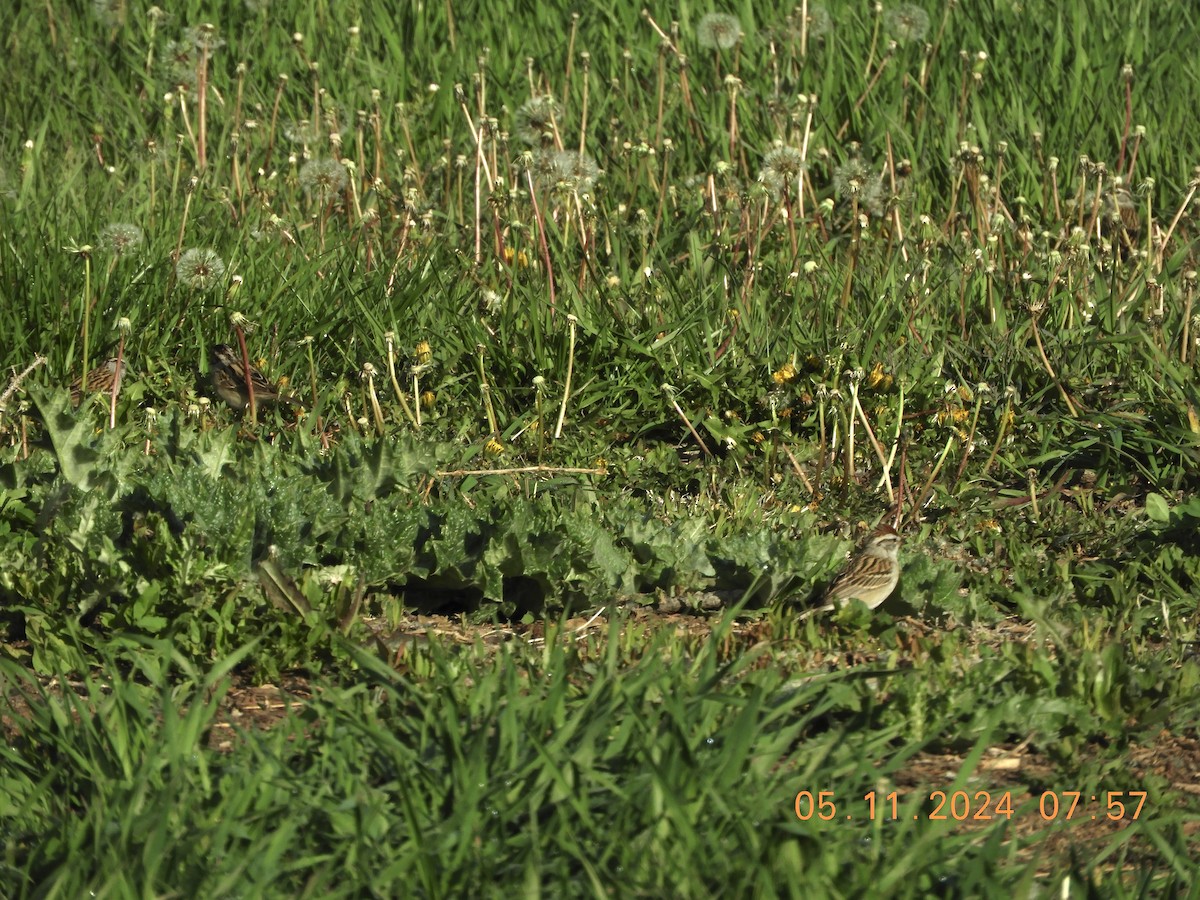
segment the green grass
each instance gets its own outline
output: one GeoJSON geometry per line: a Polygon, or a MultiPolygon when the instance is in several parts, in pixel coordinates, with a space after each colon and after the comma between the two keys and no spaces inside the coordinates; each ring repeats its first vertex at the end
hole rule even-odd
{"type": "Polygon", "coordinates": [[[973,896],[1063,889],[1113,896],[1188,895],[1199,809],[1185,787],[1197,761],[1197,461],[1200,457],[1195,244],[1194,11],[1185,3],[929,5],[926,35],[891,45],[894,9],[830,2],[831,31],[805,30],[790,4],[731,6],[745,33],[734,50],[700,46],[701,7],[679,6],[676,23],[632,5],[573,16],[569,5],[526,4],[504,11],[440,1],[385,13],[367,3],[185,5],[162,17],[139,4],[50,2],[0,12],[6,64],[0,78],[0,365],[0,674],[5,696],[0,894],[19,896],[537,893],[973,896]],[[839,567],[852,540],[882,518],[903,523],[902,586],[881,610],[800,621],[795,613],[839,567]],[[207,348],[240,344],[271,380],[286,378],[299,406],[237,414],[212,401],[207,348]],[[1078,790],[1088,797],[1146,790],[1143,812],[1110,826],[1102,799],[1075,820],[1042,828],[1040,797],[1078,790]],[[932,791],[1013,792],[1013,816],[972,825],[932,819],[932,791]],[[792,805],[800,791],[834,792],[840,810],[897,791],[898,820],[800,821],[792,805]],[[242,692],[270,680],[296,686],[290,711],[238,726],[242,692]],[[129,367],[118,391],[69,406],[68,384],[118,353],[129,367]],[[213,251],[222,265],[189,271],[192,248],[213,251]],[[530,99],[553,96],[551,117],[530,123],[530,99]],[[145,237],[118,247],[112,227],[123,222],[145,237]],[[434,637],[407,650],[418,613],[434,637]]]}

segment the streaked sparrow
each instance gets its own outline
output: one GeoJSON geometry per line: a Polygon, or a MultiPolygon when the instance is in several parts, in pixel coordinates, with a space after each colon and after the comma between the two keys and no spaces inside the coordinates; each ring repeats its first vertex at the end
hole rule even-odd
{"type": "Polygon", "coordinates": [[[823,596],[823,605],[814,609],[810,613],[828,611],[857,599],[871,609],[878,607],[891,595],[899,580],[900,570],[898,554],[902,540],[895,529],[885,524],[876,528],[860,551],[849,560],[841,572],[828,587],[823,596]]]}
{"type": "Polygon", "coordinates": [[[98,393],[111,394],[115,384],[118,392],[120,388],[120,383],[126,372],[126,366],[123,360],[118,364],[118,359],[113,357],[93,369],[84,377],[78,378],[69,387],[71,404],[78,407],[81,402],[84,393],[98,393]]]}
{"type": "MultiPolygon", "coordinates": [[[[210,373],[215,390],[220,399],[235,410],[245,410],[249,405],[249,396],[240,352],[225,344],[217,344],[210,349],[210,373]]],[[[248,377],[252,384],[256,405],[265,406],[277,403],[292,403],[293,397],[280,394],[278,387],[267,379],[258,369],[251,364],[248,377]]]]}

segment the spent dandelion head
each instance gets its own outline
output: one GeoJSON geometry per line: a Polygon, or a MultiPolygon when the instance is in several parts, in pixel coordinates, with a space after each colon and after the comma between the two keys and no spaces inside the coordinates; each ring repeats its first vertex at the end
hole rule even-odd
{"type": "Polygon", "coordinates": [[[119,258],[130,255],[144,243],[144,232],[138,227],[129,223],[110,223],[101,230],[96,240],[96,247],[103,253],[119,258]]]}
{"type": "Polygon", "coordinates": [[[213,288],[225,273],[225,263],[215,251],[205,248],[191,248],[181,255],[176,265],[176,274],[177,280],[191,290],[198,292],[206,292],[213,288]]]}
{"type": "Polygon", "coordinates": [[[319,123],[315,123],[307,118],[303,118],[287,122],[282,129],[283,136],[291,143],[304,146],[314,145],[320,142],[324,136],[324,127],[319,123]]]}
{"type": "Polygon", "coordinates": [[[900,44],[922,42],[929,30],[929,15],[924,9],[913,4],[902,4],[887,11],[884,19],[886,31],[900,44]]]}
{"type": "Polygon", "coordinates": [[[820,5],[809,5],[807,13],[807,33],[809,40],[822,40],[833,31],[833,20],[831,15],[825,7],[820,5]]]}
{"type": "Polygon", "coordinates": [[[340,161],[330,158],[309,160],[301,168],[298,176],[301,187],[308,193],[315,193],[324,198],[342,192],[348,185],[348,175],[346,167],[340,161]]]}
{"type": "Polygon", "coordinates": [[[859,156],[853,156],[836,167],[833,174],[833,182],[836,193],[840,196],[846,198],[860,198],[872,180],[873,176],[867,164],[859,156]]]}
{"type": "Polygon", "coordinates": [[[727,50],[733,48],[741,37],[742,33],[740,22],[735,16],[723,13],[709,13],[702,17],[697,25],[696,32],[697,42],[702,48],[727,50]]]}
{"type": "Polygon", "coordinates": [[[596,162],[590,155],[576,151],[561,151],[556,154],[556,167],[564,176],[561,180],[572,193],[582,194],[590,192],[600,174],[600,170],[596,162]]]}
{"type": "Polygon", "coordinates": [[[558,102],[550,95],[539,95],[526,100],[518,109],[515,114],[516,125],[514,131],[518,138],[530,146],[551,146],[554,142],[555,125],[561,113],[558,102]]]}
{"type": "Polygon", "coordinates": [[[794,188],[798,186],[801,177],[807,167],[801,151],[788,145],[776,145],[763,156],[763,166],[757,178],[777,199],[789,195],[794,188]]]}
{"type": "Polygon", "coordinates": [[[596,163],[589,155],[571,151],[544,150],[533,154],[529,167],[535,179],[542,188],[577,195],[587,193],[593,188],[600,171],[596,163]]]}
{"type": "Polygon", "coordinates": [[[202,24],[185,28],[183,34],[183,40],[198,50],[205,51],[209,56],[215,50],[225,45],[225,41],[220,35],[217,26],[211,23],[202,23],[202,24]]]}
{"type": "Polygon", "coordinates": [[[129,10],[127,0],[91,0],[91,15],[104,26],[112,28],[118,28],[124,25],[127,19],[129,10]]]}
{"type": "Polygon", "coordinates": [[[160,58],[160,65],[164,81],[173,88],[195,89],[197,85],[197,53],[194,44],[185,40],[167,40],[160,58]]]}

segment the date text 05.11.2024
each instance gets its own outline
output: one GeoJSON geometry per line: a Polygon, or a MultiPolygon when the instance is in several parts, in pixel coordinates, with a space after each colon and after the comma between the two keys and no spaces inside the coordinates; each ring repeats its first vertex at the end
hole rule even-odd
{"type": "MultiPolygon", "coordinates": [[[[1146,791],[1108,791],[1091,794],[1078,791],[1043,791],[1038,800],[1038,813],[1044,821],[1062,821],[1106,818],[1113,821],[1139,818],[1147,797],[1146,791]]],[[[795,797],[794,808],[797,818],[803,821],[817,820],[826,821],[857,819],[895,820],[909,817],[899,809],[906,804],[897,791],[884,794],[871,791],[856,801],[839,801],[834,792],[801,790],[795,797]]],[[[988,821],[1001,818],[1010,820],[1016,811],[1010,790],[995,794],[989,791],[933,790],[927,794],[929,809],[924,806],[912,815],[913,819],[969,821],[988,821]]]]}

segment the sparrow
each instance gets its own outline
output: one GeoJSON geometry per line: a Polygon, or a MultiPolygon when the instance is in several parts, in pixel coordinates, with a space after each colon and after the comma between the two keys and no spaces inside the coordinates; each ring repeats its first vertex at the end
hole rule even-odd
{"type": "Polygon", "coordinates": [[[78,378],[69,386],[71,406],[79,406],[85,392],[111,394],[115,384],[118,391],[127,368],[123,360],[118,364],[118,359],[114,357],[94,368],[84,377],[78,378]]]}
{"type": "MultiPolygon", "coordinates": [[[[229,345],[220,344],[212,347],[210,354],[210,369],[212,381],[219,399],[234,409],[243,410],[250,406],[241,354],[229,345]]],[[[249,375],[257,406],[294,402],[292,396],[280,394],[278,387],[267,379],[258,369],[251,365],[249,375]]]]}
{"type": "Polygon", "coordinates": [[[826,590],[823,596],[823,605],[812,610],[808,614],[832,610],[856,599],[861,600],[870,610],[878,607],[889,597],[898,583],[900,572],[898,557],[901,539],[896,530],[888,525],[884,524],[876,528],[860,551],[852,557],[826,590]]]}

